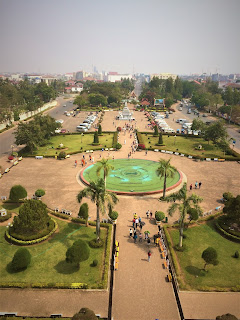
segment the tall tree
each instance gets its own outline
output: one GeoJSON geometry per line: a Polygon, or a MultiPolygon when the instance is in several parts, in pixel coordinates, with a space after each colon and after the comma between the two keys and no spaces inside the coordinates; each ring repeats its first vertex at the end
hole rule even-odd
{"type": "Polygon", "coordinates": [[[104,213],[105,211],[105,206],[108,205],[112,206],[117,203],[118,199],[115,193],[106,191],[104,182],[105,181],[101,178],[96,181],[97,182],[91,181],[89,185],[89,186],[85,188],[78,193],[77,198],[78,202],[81,203],[82,199],[86,197],[90,198],[92,202],[96,204],[96,234],[97,240],[99,243],[100,239],[100,212],[104,213]]]}
{"type": "Polygon", "coordinates": [[[98,176],[100,175],[101,171],[103,171],[103,175],[105,187],[106,189],[106,183],[107,177],[110,171],[115,169],[114,168],[114,167],[108,163],[108,159],[103,158],[101,161],[97,161],[98,164],[97,171],[96,171],[98,176]]]}
{"type": "Polygon", "coordinates": [[[86,106],[86,100],[80,95],[78,95],[75,99],[73,103],[73,104],[77,105],[80,109],[81,111],[81,109],[85,104],[86,106]]]}
{"type": "Polygon", "coordinates": [[[173,178],[174,175],[176,171],[176,168],[172,166],[171,167],[170,160],[172,159],[166,160],[162,160],[164,159],[160,160],[159,161],[159,166],[157,170],[157,174],[159,177],[164,179],[163,196],[163,198],[165,198],[166,192],[166,188],[167,178],[173,178]]]}
{"type": "Polygon", "coordinates": [[[165,198],[166,202],[173,202],[173,204],[169,207],[168,212],[168,213],[171,217],[175,211],[178,210],[180,215],[179,222],[179,247],[182,247],[183,234],[184,226],[185,219],[188,212],[191,212],[191,208],[195,208],[199,216],[202,212],[202,210],[199,205],[199,204],[202,200],[202,198],[193,193],[191,196],[187,196],[187,186],[185,182],[183,186],[178,192],[177,192],[165,198]]]}

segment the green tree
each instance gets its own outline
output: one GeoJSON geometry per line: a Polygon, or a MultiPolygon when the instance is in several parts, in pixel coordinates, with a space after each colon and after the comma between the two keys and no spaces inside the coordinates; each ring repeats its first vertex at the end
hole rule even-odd
{"type": "Polygon", "coordinates": [[[14,232],[23,235],[30,235],[35,234],[43,230],[48,228],[50,220],[50,218],[48,215],[47,206],[42,201],[34,200],[30,199],[32,200],[26,200],[22,206],[20,207],[18,216],[15,216],[13,221],[13,225],[11,228],[14,232]]]}
{"type": "Polygon", "coordinates": [[[183,235],[184,225],[186,216],[191,209],[192,208],[196,209],[196,210],[199,216],[202,212],[202,210],[199,205],[199,204],[202,200],[202,198],[193,193],[192,195],[188,197],[187,194],[187,186],[185,182],[183,186],[178,192],[172,194],[164,199],[168,202],[173,202],[171,206],[169,207],[168,212],[168,213],[171,217],[175,211],[178,210],[180,215],[179,222],[179,242],[178,246],[181,248],[182,247],[183,235]]]}
{"type": "Polygon", "coordinates": [[[84,261],[88,259],[90,254],[90,250],[88,245],[84,240],[78,239],[80,240],[75,241],[71,247],[66,251],[66,262],[70,263],[75,264],[79,267],[79,263],[84,261]]]}
{"type": "Polygon", "coordinates": [[[45,195],[45,191],[42,189],[37,189],[35,192],[35,196],[37,197],[41,197],[45,195]]]}
{"type": "Polygon", "coordinates": [[[94,139],[93,143],[95,144],[99,144],[99,140],[98,133],[96,130],[94,134],[94,139]]]}
{"type": "Polygon", "coordinates": [[[97,182],[91,181],[89,185],[89,186],[85,188],[78,193],[77,198],[78,202],[81,203],[82,199],[86,197],[90,198],[92,202],[96,204],[96,234],[97,240],[99,243],[100,239],[100,212],[104,213],[106,204],[112,206],[117,203],[118,199],[116,195],[114,193],[106,191],[105,186],[104,180],[101,178],[96,181],[97,182]]]}
{"type": "Polygon", "coordinates": [[[209,247],[203,251],[202,256],[202,257],[205,262],[204,269],[206,272],[206,267],[208,264],[217,265],[218,261],[217,260],[217,252],[214,248],[210,247],[209,247]]]}
{"type": "Polygon", "coordinates": [[[88,205],[87,203],[83,203],[80,207],[78,215],[79,217],[85,220],[86,226],[88,226],[88,221],[89,213],[88,215],[89,209],[88,205]]]}
{"type": "Polygon", "coordinates": [[[159,132],[159,136],[158,145],[162,145],[163,143],[162,132],[159,132]]]}
{"type": "Polygon", "coordinates": [[[99,124],[98,129],[98,135],[102,135],[102,128],[101,124],[99,124]]]}
{"type": "Polygon", "coordinates": [[[236,223],[239,227],[240,225],[240,195],[235,196],[237,197],[229,197],[229,198],[225,204],[223,211],[232,222],[232,223],[236,223]]]}
{"type": "Polygon", "coordinates": [[[206,128],[206,125],[202,120],[198,119],[193,119],[192,126],[191,125],[191,130],[201,130],[201,132],[205,132],[206,128]]]}
{"type": "Polygon", "coordinates": [[[79,312],[75,314],[72,318],[72,320],[96,320],[98,319],[94,312],[91,310],[87,308],[81,308],[79,312]]]}
{"type": "Polygon", "coordinates": [[[214,122],[205,129],[205,139],[209,141],[213,141],[213,143],[217,143],[220,140],[224,140],[228,138],[228,135],[226,127],[224,126],[224,122],[221,120],[214,122]]]}
{"type": "Polygon", "coordinates": [[[167,177],[168,178],[173,178],[176,171],[176,168],[172,166],[171,167],[170,160],[172,159],[166,160],[162,160],[164,159],[160,160],[159,161],[159,166],[157,170],[157,174],[159,177],[164,179],[163,194],[163,198],[165,198],[166,192],[167,177]]]}
{"type": "Polygon", "coordinates": [[[107,177],[110,171],[115,169],[114,168],[114,167],[108,163],[108,159],[103,158],[101,161],[97,161],[98,167],[97,166],[97,170],[96,172],[99,177],[102,170],[103,172],[103,176],[105,187],[106,189],[106,183],[107,177]]]}
{"type": "Polygon", "coordinates": [[[228,86],[225,91],[224,95],[224,99],[226,104],[231,105],[234,103],[233,92],[232,88],[228,86]]]}
{"type": "Polygon", "coordinates": [[[73,103],[74,104],[78,106],[80,110],[81,110],[81,109],[85,104],[86,106],[87,101],[80,95],[78,95],[75,99],[73,103]]]}
{"type": "Polygon", "coordinates": [[[27,192],[25,188],[23,186],[19,185],[14,185],[11,189],[10,191],[9,198],[10,199],[13,201],[18,202],[19,200],[24,198],[27,197],[27,192]]]}
{"type": "Polygon", "coordinates": [[[104,95],[100,94],[96,94],[92,93],[93,94],[89,94],[88,99],[89,99],[89,103],[94,106],[100,106],[98,105],[105,106],[107,105],[107,99],[104,95]]]}
{"type": "Polygon", "coordinates": [[[31,261],[31,255],[27,248],[21,248],[16,251],[12,260],[11,265],[12,270],[16,272],[24,270],[28,267],[31,261]]]}

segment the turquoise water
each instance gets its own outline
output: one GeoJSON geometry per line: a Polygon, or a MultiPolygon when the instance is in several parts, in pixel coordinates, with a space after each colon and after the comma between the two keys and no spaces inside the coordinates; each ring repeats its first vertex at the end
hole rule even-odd
{"type": "MultiPolygon", "coordinates": [[[[120,159],[116,160],[109,160],[109,164],[115,168],[109,172],[107,179],[107,190],[130,192],[141,192],[154,191],[163,189],[163,179],[161,179],[157,176],[156,171],[160,163],[154,161],[138,159],[120,159]]],[[[96,171],[99,164],[97,163],[90,166],[84,170],[83,175],[84,179],[88,181],[96,181],[99,177],[103,177],[103,173],[99,176],[97,176],[96,171]]],[[[180,177],[179,171],[178,173],[177,171],[173,178],[167,178],[167,188],[175,184],[179,181],[180,177]]]]}

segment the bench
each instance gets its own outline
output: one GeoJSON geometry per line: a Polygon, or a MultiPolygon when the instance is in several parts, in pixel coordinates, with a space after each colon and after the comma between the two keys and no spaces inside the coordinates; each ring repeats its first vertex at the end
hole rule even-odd
{"type": "Polygon", "coordinates": [[[218,159],[218,162],[224,162],[226,160],[224,159],[218,159]]]}
{"type": "Polygon", "coordinates": [[[58,318],[62,317],[62,314],[51,314],[50,318],[58,318]]]}
{"type": "Polygon", "coordinates": [[[8,173],[10,170],[10,168],[6,168],[5,171],[5,173],[8,173]]]}
{"type": "Polygon", "coordinates": [[[18,162],[17,159],[13,164],[15,167],[18,163],[18,162]]]}
{"type": "Polygon", "coordinates": [[[168,282],[172,282],[172,277],[171,273],[168,273],[167,277],[168,281],[168,282]]]}
{"type": "Polygon", "coordinates": [[[167,263],[165,259],[163,263],[164,269],[168,269],[167,263]]]}
{"type": "Polygon", "coordinates": [[[115,263],[118,263],[119,262],[119,258],[117,257],[115,257],[115,263]]]}
{"type": "Polygon", "coordinates": [[[23,159],[22,156],[18,158],[18,161],[21,161],[23,159]]]}
{"type": "Polygon", "coordinates": [[[118,262],[115,262],[114,267],[115,270],[118,270],[118,262]]]}

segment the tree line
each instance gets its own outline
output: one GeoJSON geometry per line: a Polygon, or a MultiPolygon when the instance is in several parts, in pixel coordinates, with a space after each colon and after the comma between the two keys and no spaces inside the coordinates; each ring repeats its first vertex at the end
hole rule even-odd
{"type": "Polygon", "coordinates": [[[55,99],[58,93],[63,91],[64,86],[64,82],[55,80],[50,86],[43,82],[36,84],[32,84],[27,80],[21,81],[18,83],[11,83],[8,79],[4,80],[0,79],[0,122],[6,120],[10,120],[13,115],[15,121],[19,120],[19,114],[23,112],[30,111],[35,111],[45,103],[49,102],[51,99],[55,99]]]}

